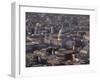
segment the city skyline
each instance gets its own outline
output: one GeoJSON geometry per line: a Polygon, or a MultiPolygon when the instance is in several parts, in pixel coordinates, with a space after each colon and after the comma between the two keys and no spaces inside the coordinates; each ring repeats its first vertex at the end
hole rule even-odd
{"type": "Polygon", "coordinates": [[[26,19],[25,17],[26,23],[26,67],[30,67],[49,66],[66,65],[75,65],[88,64],[90,63],[89,56],[89,15],[70,14],[62,14],[46,13],[42,13],[26,12],[26,19]]]}

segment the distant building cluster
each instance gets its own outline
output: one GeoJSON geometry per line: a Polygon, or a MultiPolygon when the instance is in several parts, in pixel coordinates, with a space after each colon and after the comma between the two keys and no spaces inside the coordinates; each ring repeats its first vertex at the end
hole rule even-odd
{"type": "Polygon", "coordinates": [[[88,64],[90,63],[89,52],[89,45],[90,38],[89,25],[89,15],[84,15],[66,14],[62,14],[44,13],[40,13],[26,12],[26,67],[33,67],[46,66],[50,66],[67,65],[75,65],[88,64]]]}

